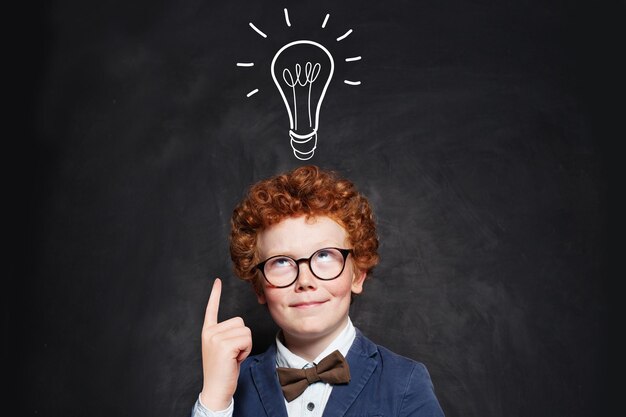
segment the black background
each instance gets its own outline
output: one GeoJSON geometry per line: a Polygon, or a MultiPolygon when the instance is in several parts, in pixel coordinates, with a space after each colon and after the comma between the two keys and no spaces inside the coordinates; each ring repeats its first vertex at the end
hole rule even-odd
{"type": "Polygon", "coordinates": [[[28,122],[13,137],[24,146],[26,160],[6,178],[17,187],[23,221],[15,245],[20,255],[13,292],[6,291],[5,328],[12,333],[3,347],[16,371],[9,402],[17,404],[20,415],[69,416],[187,416],[201,388],[200,331],[211,282],[217,275],[225,280],[220,318],[241,315],[253,330],[255,353],[271,343],[276,329],[248,286],[233,277],[228,254],[227,239],[230,212],[251,182],[303,164],[290,153],[287,113],[265,65],[279,47],[295,39],[317,40],[330,48],[338,65],[321,110],[318,147],[311,163],[336,170],[353,180],[373,204],[379,225],[381,263],[352,308],[352,322],[373,340],[427,365],[446,416],[593,416],[605,413],[609,396],[609,210],[611,167],[616,140],[624,139],[620,57],[623,53],[624,3],[523,0],[367,1],[266,2],[242,1],[56,1],[29,12],[29,39],[15,68],[25,76],[19,103],[29,110],[28,122]],[[264,40],[248,26],[251,21],[269,36],[264,40]],[[237,68],[236,62],[257,62],[254,68],[237,68]],[[282,8],[288,7],[292,27],[286,25],[282,8]],[[342,58],[358,55],[364,59],[348,64],[342,58]],[[341,42],[333,40],[350,29],[354,32],[341,42]],[[361,86],[347,86],[343,79],[360,80],[361,86]],[[320,27],[326,13],[331,14],[326,29],[320,27]]]}

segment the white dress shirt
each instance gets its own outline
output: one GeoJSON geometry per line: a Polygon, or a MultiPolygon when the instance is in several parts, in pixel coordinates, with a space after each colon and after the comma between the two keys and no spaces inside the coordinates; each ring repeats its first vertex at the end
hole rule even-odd
{"type": "MultiPolygon", "coordinates": [[[[277,349],[276,362],[276,367],[305,368],[314,366],[326,356],[338,349],[345,358],[356,336],[356,331],[349,317],[346,327],[342,331],[320,354],[312,363],[292,353],[281,341],[278,334],[276,338],[277,349]]],[[[309,385],[302,395],[289,402],[285,401],[288,417],[321,417],[333,388],[330,384],[320,381],[309,385]]],[[[198,404],[192,417],[231,417],[234,409],[234,401],[231,400],[230,405],[224,410],[216,412],[206,409],[198,397],[198,404]]]]}

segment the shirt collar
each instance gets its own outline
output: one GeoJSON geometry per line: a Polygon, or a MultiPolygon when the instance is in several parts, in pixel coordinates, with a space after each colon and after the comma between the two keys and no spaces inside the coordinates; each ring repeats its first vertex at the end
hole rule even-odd
{"type": "Polygon", "coordinates": [[[318,356],[312,363],[307,361],[291,352],[282,342],[280,336],[280,331],[276,338],[277,351],[276,358],[276,363],[278,367],[285,367],[303,369],[303,368],[312,366],[317,363],[326,356],[335,350],[339,350],[344,357],[346,356],[356,336],[356,330],[348,316],[348,323],[342,331],[318,356]]]}

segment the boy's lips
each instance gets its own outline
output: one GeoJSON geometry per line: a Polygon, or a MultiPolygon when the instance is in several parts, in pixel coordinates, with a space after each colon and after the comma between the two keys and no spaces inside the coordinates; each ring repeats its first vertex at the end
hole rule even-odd
{"type": "Polygon", "coordinates": [[[323,301],[304,301],[291,304],[290,307],[297,308],[309,308],[318,306],[326,302],[325,300],[323,301]]]}

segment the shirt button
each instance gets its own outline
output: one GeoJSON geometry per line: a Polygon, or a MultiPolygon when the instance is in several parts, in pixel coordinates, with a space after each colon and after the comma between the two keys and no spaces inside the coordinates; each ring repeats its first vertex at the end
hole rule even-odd
{"type": "Polygon", "coordinates": [[[307,405],[307,409],[310,411],[312,411],[315,407],[314,403],[310,402],[307,405]]]}

